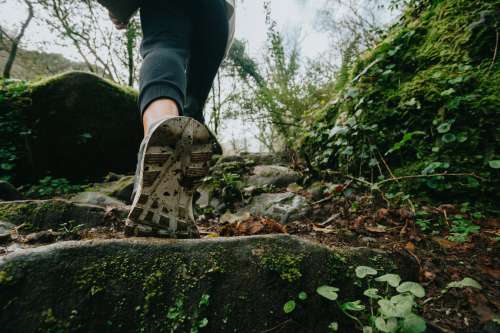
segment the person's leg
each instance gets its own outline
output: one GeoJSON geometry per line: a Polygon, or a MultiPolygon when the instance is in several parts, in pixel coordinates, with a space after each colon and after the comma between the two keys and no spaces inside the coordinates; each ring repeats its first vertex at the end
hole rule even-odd
{"type": "Polygon", "coordinates": [[[140,88],[139,103],[146,136],[149,132],[152,125],[164,119],[177,116],[183,113],[183,108],[186,101],[186,69],[190,51],[192,30],[192,18],[183,0],[158,1],[152,0],[145,0],[141,8],[141,20],[144,37],[141,47],[141,54],[144,60],[140,75],[140,88]]]}
{"type": "Polygon", "coordinates": [[[229,29],[227,17],[225,0],[191,0],[192,7],[191,12],[193,19],[193,34],[191,50],[191,56],[188,67],[188,71],[187,102],[185,106],[184,114],[197,120],[204,123],[203,109],[210,92],[212,85],[221,63],[224,57],[228,39],[229,29]]]}

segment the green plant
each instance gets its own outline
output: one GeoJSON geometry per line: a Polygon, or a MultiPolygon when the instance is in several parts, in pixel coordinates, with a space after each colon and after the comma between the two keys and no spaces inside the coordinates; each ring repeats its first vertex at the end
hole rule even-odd
{"type": "MultiPolygon", "coordinates": [[[[321,286],[317,289],[317,293],[321,296],[331,301],[335,301],[340,309],[345,315],[353,320],[365,332],[372,332],[375,330],[379,332],[387,332],[416,333],[425,332],[426,328],[426,324],[424,320],[414,312],[417,305],[415,298],[421,298],[425,296],[425,290],[420,284],[413,282],[401,282],[401,277],[396,274],[389,274],[381,275],[373,280],[378,283],[383,285],[378,288],[372,287],[373,279],[378,273],[375,269],[367,266],[360,266],[355,269],[356,276],[360,281],[367,280],[367,287],[363,293],[366,297],[368,301],[359,300],[343,302],[338,301],[340,289],[332,286],[321,286]],[[369,309],[368,313],[365,311],[369,309]]],[[[334,322],[329,326],[332,331],[338,331],[338,323],[334,322]]]]}
{"type": "MultiPolygon", "coordinates": [[[[296,309],[297,303],[298,302],[294,299],[291,299],[284,304],[283,309],[284,313],[287,314],[291,313],[292,312],[296,309]]],[[[304,301],[308,299],[308,296],[306,292],[303,291],[298,294],[298,300],[300,301],[304,301]]]]}
{"type": "Polygon", "coordinates": [[[28,197],[39,198],[44,198],[80,192],[84,188],[80,185],[72,185],[67,179],[61,178],[52,178],[51,175],[39,180],[38,184],[33,185],[26,190],[26,194],[28,197]]]}
{"type": "Polygon", "coordinates": [[[83,224],[76,224],[76,221],[72,220],[68,222],[61,224],[60,229],[59,227],[58,231],[61,232],[63,237],[66,236],[71,236],[76,234],[84,228],[86,226],[83,224]]]}
{"type": "Polygon", "coordinates": [[[464,243],[468,241],[471,234],[475,234],[480,231],[480,227],[474,224],[472,220],[468,219],[461,215],[455,215],[450,217],[450,222],[451,220],[452,225],[450,229],[451,234],[447,238],[451,241],[458,243],[464,243]]]}

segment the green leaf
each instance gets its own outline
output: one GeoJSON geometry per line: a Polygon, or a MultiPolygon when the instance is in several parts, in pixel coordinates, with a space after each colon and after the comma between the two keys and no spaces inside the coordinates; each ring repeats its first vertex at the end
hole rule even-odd
{"type": "Polygon", "coordinates": [[[203,318],[203,319],[199,321],[198,326],[199,328],[203,328],[207,326],[209,321],[208,320],[207,318],[203,318]]]}
{"type": "MultiPolygon", "coordinates": [[[[379,309],[380,312],[384,317],[389,318],[394,317],[398,318],[402,318],[411,313],[413,306],[413,301],[407,296],[406,301],[404,298],[396,299],[394,296],[391,300],[383,299],[378,301],[379,309]]],[[[402,296],[401,294],[397,296],[402,296]]]]}
{"type": "Polygon", "coordinates": [[[333,322],[327,327],[331,330],[335,332],[337,332],[339,327],[339,326],[337,322],[333,322]]]}
{"type": "Polygon", "coordinates": [[[374,288],[371,288],[364,291],[364,295],[372,299],[379,299],[382,297],[378,295],[378,289],[374,288]]]}
{"type": "Polygon", "coordinates": [[[288,314],[294,311],[296,307],[296,302],[293,300],[291,300],[284,304],[283,309],[286,314],[288,314]]]}
{"type": "Polygon", "coordinates": [[[414,282],[403,282],[402,284],[397,287],[397,291],[401,293],[408,292],[419,298],[421,298],[425,296],[425,291],[423,287],[418,283],[414,282]]]}
{"type": "Polygon", "coordinates": [[[403,319],[402,332],[409,333],[419,333],[426,332],[426,323],[424,319],[419,316],[415,314],[411,313],[403,319]]]}
{"type": "Polygon", "coordinates": [[[355,271],[355,273],[357,277],[362,279],[369,275],[377,275],[377,271],[374,269],[370,267],[366,266],[358,266],[355,271]]]}
{"type": "Polygon", "coordinates": [[[337,288],[325,285],[318,288],[317,289],[317,293],[322,296],[332,301],[333,301],[337,300],[338,296],[337,292],[340,290],[337,288]]]}
{"type": "Polygon", "coordinates": [[[398,287],[401,281],[401,277],[399,275],[395,274],[386,274],[384,275],[379,277],[375,279],[376,281],[381,282],[385,282],[389,284],[391,286],[395,288],[398,287]]]}
{"type": "Polygon", "coordinates": [[[382,317],[377,317],[375,320],[375,324],[376,328],[382,332],[389,333],[396,332],[398,325],[397,319],[393,318],[385,319],[382,317]]]}
{"type": "Polygon", "coordinates": [[[308,297],[307,293],[305,292],[300,292],[298,296],[299,299],[303,301],[307,299],[308,297]]]}
{"type": "Polygon", "coordinates": [[[454,92],[455,94],[455,89],[451,88],[449,89],[448,89],[442,92],[441,95],[442,96],[444,97],[452,95],[454,92]]]}
{"type": "Polygon", "coordinates": [[[363,326],[363,331],[361,332],[366,333],[373,333],[373,331],[372,327],[366,326],[364,328],[363,326]]]}
{"type": "Polygon", "coordinates": [[[449,283],[446,288],[446,289],[453,288],[458,288],[462,289],[465,288],[469,288],[482,289],[482,287],[476,280],[467,277],[463,279],[464,280],[449,283]]]}
{"type": "Polygon", "coordinates": [[[457,138],[456,137],[455,135],[451,133],[446,133],[448,134],[443,135],[442,140],[444,143],[451,143],[455,142],[457,138]]]}
{"type": "Polygon", "coordinates": [[[489,161],[489,166],[494,169],[500,169],[500,160],[493,160],[489,161]]]}
{"type": "Polygon", "coordinates": [[[362,304],[361,305],[361,301],[357,300],[359,301],[349,302],[347,302],[343,304],[342,304],[341,308],[346,311],[355,311],[357,312],[365,310],[366,307],[362,304]]]}
{"type": "Polygon", "coordinates": [[[437,127],[437,129],[438,133],[443,134],[447,133],[449,132],[451,128],[451,124],[449,123],[443,123],[437,127]]]}

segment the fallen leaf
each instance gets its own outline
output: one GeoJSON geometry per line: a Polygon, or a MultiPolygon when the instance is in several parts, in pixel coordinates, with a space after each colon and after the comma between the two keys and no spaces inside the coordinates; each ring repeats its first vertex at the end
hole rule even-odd
{"type": "Polygon", "coordinates": [[[385,208],[382,208],[377,211],[377,219],[378,221],[383,220],[388,216],[389,212],[389,210],[385,208]]]}
{"type": "Polygon", "coordinates": [[[409,242],[405,245],[405,249],[411,252],[415,252],[415,246],[413,242],[409,242]]]}
{"type": "Polygon", "coordinates": [[[365,229],[370,232],[375,233],[385,233],[387,229],[386,227],[381,225],[376,225],[378,226],[365,226],[365,229]]]}

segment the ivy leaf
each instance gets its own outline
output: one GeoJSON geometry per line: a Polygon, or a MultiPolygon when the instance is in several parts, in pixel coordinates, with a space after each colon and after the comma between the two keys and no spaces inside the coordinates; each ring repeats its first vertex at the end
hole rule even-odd
{"type": "Polygon", "coordinates": [[[460,281],[458,281],[452,282],[447,285],[446,289],[453,288],[461,288],[459,289],[469,288],[482,289],[482,287],[476,280],[467,277],[460,281]]]}
{"type": "Polygon", "coordinates": [[[300,292],[298,296],[299,299],[303,301],[306,300],[307,300],[308,296],[306,292],[300,292]]]}
{"type": "Polygon", "coordinates": [[[489,161],[489,166],[494,169],[500,169],[500,160],[493,160],[489,161]]]}
{"type": "Polygon", "coordinates": [[[398,325],[397,319],[393,318],[390,318],[387,320],[381,317],[377,317],[375,320],[375,324],[376,328],[382,332],[389,333],[396,332],[398,325]]]}
{"type": "Polygon", "coordinates": [[[347,302],[343,304],[342,304],[341,308],[346,311],[353,311],[357,312],[365,310],[366,307],[362,304],[361,305],[361,301],[357,300],[359,301],[349,302],[347,302]]]}
{"type": "Polygon", "coordinates": [[[404,318],[407,314],[411,313],[412,307],[412,303],[397,303],[391,300],[382,299],[378,301],[378,303],[380,312],[384,317],[389,318],[395,317],[398,318],[404,318]]]}
{"type": "Polygon", "coordinates": [[[359,266],[355,269],[355,273],[358,278],[362,279],[369,275],[377,275],[377,271],[374,269],[370,267],[366,266],[359,266]]]}
{"type": "Polygon", "coordinates": [[[338,296],[337,292],[340,290],[337,288],[325,285],[317,288],[317,292],[319,295],[324,297],[332,301],[333,301],[337,300],[338,296]]]}
{"type": "Polygon", "coordinates": [[[411,313],[403,319],[402,331],[406,333],[419,333],[426,332],[426,323],[424,319],[419,316],[415,314],[411,313]]]}
{"type": "Polygon", "coordinates": [[[442,136],[442,141],[445,143],[451,143],[455,142],[457,138],[456,137],[455,135],[451,133],[448,133],[442,136]]]}
{"type": "Polygon", "coordinates": [[[386,274],[384,275],[379,277],[375,279],[376,281],[381,282],[385,282],[389,284],[391,286],[395,288],[398,287],[401,281],[401,277],[399,275],[395,274],[386,274]]]}
{"type": "Polygon", "coordinates": [[[288,314],[294,311],[296,307],[296,302],[293,300],[291,300],[284,304],[283,309],[286,314],[288,314]]]}
{"type": "Polygon", "coordinates": [[[378,295],[378,289],[374,288],[371,288],[364,291],[364,295],[372,299],[379,299],[382,297],[378,295]]]}
{"type": "Polygon", "coordinates": [[[451,124],[449,123],[443,123],[437,127],[437,129],[438,133],[443,134],[447,133],[449,132],[451,128],[451,124]]]}
{"type": "Polygon", "coordinates": [[[425,296],[425,291],[423,287],[418,283],[414,282],[403,282],[402,284],[397,287],[397,291],[401,293],[409,292],[415,296],[419,298],[421,298],[425,296]]]}

